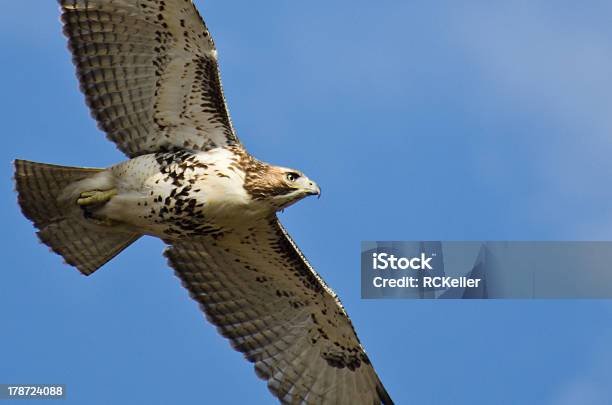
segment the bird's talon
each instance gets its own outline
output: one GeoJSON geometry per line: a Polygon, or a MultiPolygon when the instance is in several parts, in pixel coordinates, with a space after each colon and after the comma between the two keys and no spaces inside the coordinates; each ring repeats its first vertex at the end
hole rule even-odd
{"type": "Polygon", "coordinates": [[[95,190],[82,192],[77,200],[77,204],[81,206],[96,205],[105,203],[109,201],[113,196],[117,195],[117,189],[111,189],[109,190],[95,190]]]}

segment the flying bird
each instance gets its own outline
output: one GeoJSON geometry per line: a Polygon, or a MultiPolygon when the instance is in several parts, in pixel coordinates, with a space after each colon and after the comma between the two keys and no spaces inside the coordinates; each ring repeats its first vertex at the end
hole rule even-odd
{"type": "Polygon", "coordinates": [[[310,265],[277,218],[276,213],[309,195],[320,195],[320,187],[300,171],[264,163],[247,152],[236,135],[225,102],[218,69],[217,51],[207,28],[191,0],[60,0],[61,18],[81,88],[97,125],[130,159],[105,169],[58,166],[21,160],[14,161],[18,201],[25,216],[35,224],[40,240],[82,273],[89,276],[143,235],[158,237],[168,245],[165,255],[186,289],[223,336],[254,365],[255,370],[282,404],[389,404],[393,403],[376,373],[338,297],[310,265]]]}

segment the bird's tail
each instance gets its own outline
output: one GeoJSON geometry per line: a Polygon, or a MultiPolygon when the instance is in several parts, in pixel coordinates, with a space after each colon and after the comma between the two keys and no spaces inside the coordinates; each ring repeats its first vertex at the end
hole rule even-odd
{"type": "Polygon", "coordinates": [[[15,178],[19,204],[24,215],[33,222],[37,229],[40,240],[47,245],[56,253],[62,256],[67,263],[75,267],[86,276],[91,274],[139,238],[138,234],[115,231],[91,224],[75,215],[76,200],[73,205],[59,198],[67,186],[103,171],[99,169],[59,166],[15,159],[15,178]]]}

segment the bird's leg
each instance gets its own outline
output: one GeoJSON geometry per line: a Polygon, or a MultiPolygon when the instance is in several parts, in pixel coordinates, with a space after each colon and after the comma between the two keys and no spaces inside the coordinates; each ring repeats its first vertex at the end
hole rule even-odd
{"type": "Polygon", "coordinates": [[[81,206],[81,207],[95,205],[100,205],[105,203],[109,201],[113,196],[117,195],[117,190],[114,188],[109,190],[94,190],[90,191],[82,192],[77,200],[77,204],[81,206]]]}
{"type": "Polygon", "coordinates": [[[100,216],[96,213],[96,208],[108,202],[113,197],[118,194],[117,190],[114,188],[107,190],[94,190],[82,192],[77,200],[77,203],[81,208],[85,217],[86,218],[100,225],[107,226],[117,226],[119,222],[100,216]]]}

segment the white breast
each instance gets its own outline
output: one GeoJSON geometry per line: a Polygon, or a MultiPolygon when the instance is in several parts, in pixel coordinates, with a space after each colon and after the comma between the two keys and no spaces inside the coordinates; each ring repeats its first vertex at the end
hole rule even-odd
{"type": "Polygon", "coordinates": [[[202,199],[205,203],[205,214],[211,218],[227,220],[243,215],[250,207],[253,202],[243,186],[245,178],[243,172],[235,167],[234,162],[234,155],[229,151],[225,149],[215,149],[209,152],[203,152],[197,155],[199,160],[208,166],[205,175],[199,176],[195,188],[200,190],[198,197],[202,199]]]}

